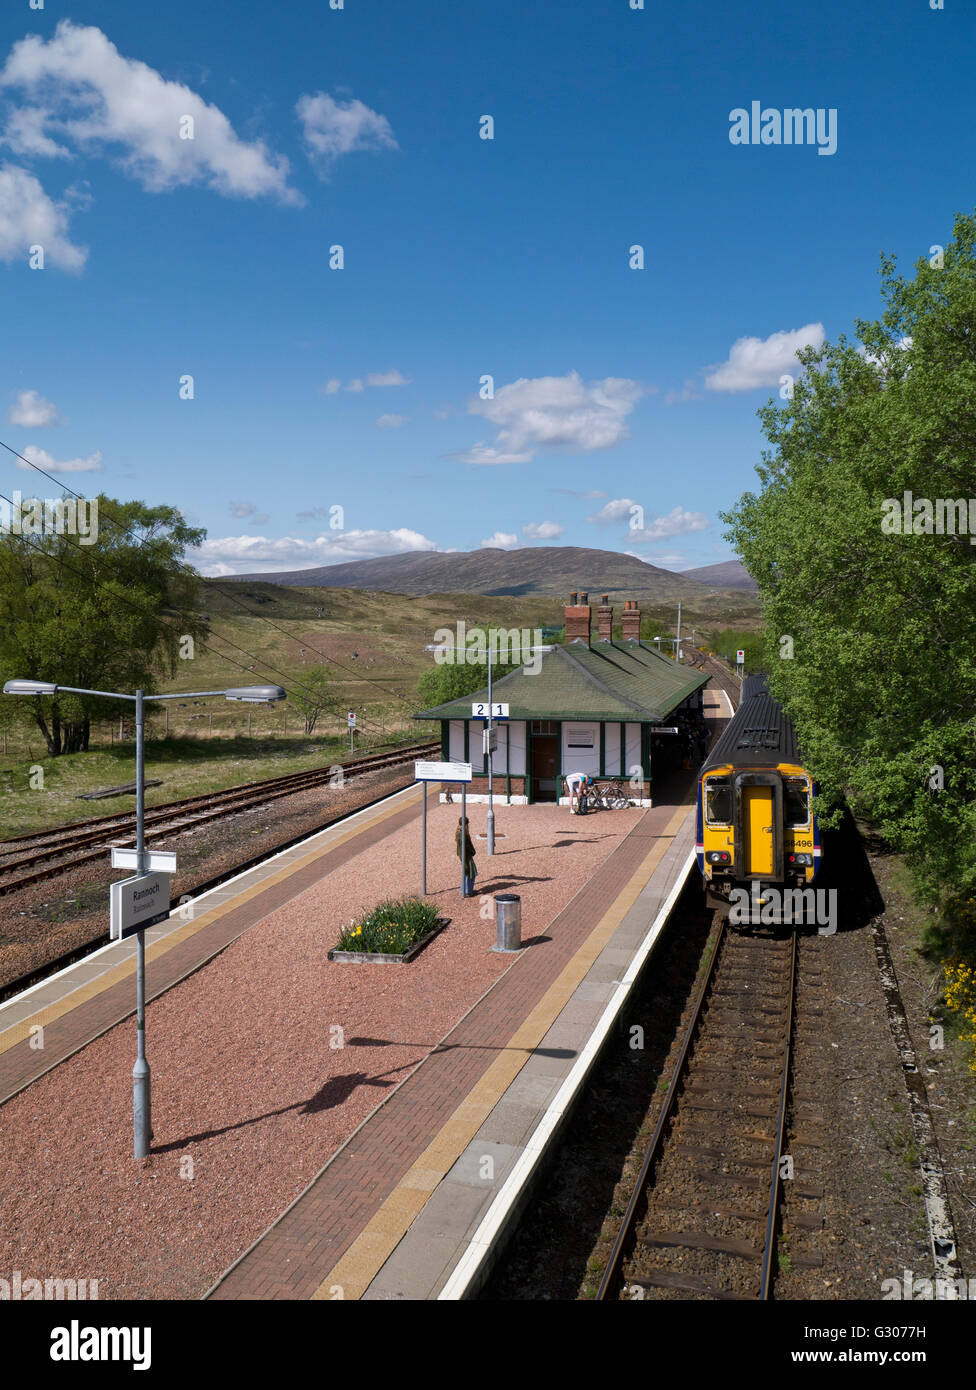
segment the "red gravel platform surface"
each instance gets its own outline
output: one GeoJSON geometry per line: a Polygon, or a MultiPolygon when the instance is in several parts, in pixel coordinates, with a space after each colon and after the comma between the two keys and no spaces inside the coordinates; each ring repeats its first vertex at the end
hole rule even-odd
{"type": "MultiPolygon", "coordinates": [[[[460,808],[430,803],[428,894],[452,922],[409,966],[328,963],[340,926],[381,897],[419,891],[419,815],[336,867],[318,882],[260,920],[210,964],[149,1005],[146,1033],[153,1088],[154,1153],[140,1165],[132,1161],[131,1069],[135,1051],[132,1019],[109,1031],[0,1108],[0,1276],[99,1279],[99,1298],[198,1298],[303,1189],[349,1135],[430,1052],[513,961],[488,950],[494,938],[488,894],[512,890],[523,897],[523,941],[541,940],[540,961],[552,949],[550,979],[565,957],[545,930],[629,834],[639,827],[604,888],[616,892],[650,846],[643,829],[674,806],[647,813],[636,809],[579,817],[554,806],[497,808],[498,854],[490,861],[478,840],[478,898],[461,899],[453,837],[460,808]]],[[[605,899],[597,892],[583,915],[591,928],[605,899]]],[[[483,829],[485,806],[472,806],[473,831],[483,829]]],[[[402,1135],[403,1153],[389,1156],[401,1165],[412,1140],[402,1135]]]]}

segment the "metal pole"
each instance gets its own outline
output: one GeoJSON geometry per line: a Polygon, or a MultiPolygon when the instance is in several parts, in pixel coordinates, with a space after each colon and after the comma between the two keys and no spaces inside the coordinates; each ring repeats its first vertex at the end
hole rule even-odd
{"type": "MultiPolygon", "coordinates": [[[[133,1071],[134,1158],[139,1159],[148,1156],[151,1134],[151,1120],[150,1069],[146,1059],[145,1040],[145,930],[137,932],[137,1056],[133,1071]]],[[[136,693],[136,794],[137,874],[145,873],[144,792],[144,692],[140,688],[136,693]]]]}
{"type": "Polygon", "coordinates": [[[464,869],[465,863],[465,855],[467,831],[466,820],[466,783],[462,783],[462,794],[461,807],[462,811],[461,824],[461,894],[464,895],[465,877],[464,869]]]}
{"type": "Polygon", "coordinates": [[[488,777],[488,808],[486,822],[486,852],[490,856],[494,854],[494,835],[493,786],[493,770],[491,740],[492,728],[492,664],[491,633],[489,629],[488,640],[488,688],[489,710],[487,725],[488,750],[487,755],[488,777]]]}
{"type": "Polygon", "coordinates": [[[427,803],[427,783],[422,781],[422,895],[426,897],[427,891],[427,816],[428,812],[427,803]]]}

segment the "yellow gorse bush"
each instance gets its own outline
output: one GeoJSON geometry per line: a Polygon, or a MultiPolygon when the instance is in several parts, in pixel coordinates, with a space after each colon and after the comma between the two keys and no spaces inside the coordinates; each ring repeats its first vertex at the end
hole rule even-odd
{"type": "Polygon", "coordinates": [[[963,1040],[973,1045],[974,1051],[969,1063],[969,1070],[976,1076],[976,967],[957,962],[945,966],[946,985],[945,990],[945,999],[947,1007],[960,1016],[964,1024],[964,1029],[961,1035],[963,1040]]]}

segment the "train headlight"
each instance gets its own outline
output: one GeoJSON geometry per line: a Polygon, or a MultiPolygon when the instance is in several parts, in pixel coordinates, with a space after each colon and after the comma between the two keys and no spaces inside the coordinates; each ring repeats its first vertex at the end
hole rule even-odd
{"type": "Polygon", "coordinates": [[[731,863],[731,857],[728,852],[712,851],[707,854],[707,859],[710,864],[727,864],[731,863]]]}
{"type": "Polygon", "coordinates": [[[811,855],[804,853],[790,855],[790,863],[803,867],[808,867],[812,865],[813,860],[811,855]]]}

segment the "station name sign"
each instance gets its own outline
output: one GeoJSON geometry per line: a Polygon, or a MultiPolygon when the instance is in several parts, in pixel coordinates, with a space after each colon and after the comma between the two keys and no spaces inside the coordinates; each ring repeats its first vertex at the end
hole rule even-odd
{"type": "Polygon", "coordinates": [[[110,890],[110,937],[114,940],[120,940],[167,919],[170,913],[170,875],[166,873],[147,873],[112,883],[110,890]]]}
{"type": "Polygon", "coordinates": [[[472,767],[471,763],[453,762],[415,761],[415,780],[420,781],[455,782],[472,782],[472,767]]]}

